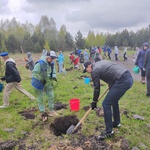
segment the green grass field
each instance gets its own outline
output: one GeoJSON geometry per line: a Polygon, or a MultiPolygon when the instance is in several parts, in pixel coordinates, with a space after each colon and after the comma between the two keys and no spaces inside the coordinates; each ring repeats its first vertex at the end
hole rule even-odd
{"type": "MultiPolygon", "coordinates": [[[[22,94],[15,89],[13,89],[10,95],[10,106],[4,109],[0,109],[0,142],[11,140],[18,140],[23,139],[26,141],[26,145],[29,146],[33,145],[33,143],[38,146],[39,149],[44,150],[48,149],[51,144],[69,140],[71,136],[72,137],[77,135],[64,135],[64,137],[57,137],[53,135],[49,130],[49,125],[55,118],[50,118],[46,124],[43,126],[38,116],[34,119],[24,120],[22,116],[18,112],[34,107],[38,108],[36,100],[32,101],[27,97],[22,94]],[[8,132],[4,130],[7,128],[13,128],[13,132],[8,132]],[[24,131],[30,134],[25,135],[23,134],[23,130],[24,131]]],[[[129,142],[131,148],[141,143],[145,144],[150,149],[150,111],[150,99],[145,96],[146,92],[146,85],[143,85],[139,82],[134,82],[133,87],[124,95],[120,101],[121,121],[122,126],[119,130],[115,129],[116,137],[122,137],[126,138],[129,142]],[[137,120],[133,118],[134,113],[144,117],[144,120],[137,120]]],[[[85,84],[83,80],[79,78],[83,75],[81,70],[73,70],[67,72],[67,75],[61,74],[57,74],[58,83],[54,82],[55,102],[60,102],[68,105],[68,108],[57,112],[62,116],[74,114],[78,116],[79,119],[81,119],[85,113],[85,110],[81,109],[85,106],[89,106],[92,101],[93,91],[93,87],[89,84],[85,84]],[[70,111],[69,104],[69,99],[76,98],[80,99],[80,111],[76,112],[70,111]]],[[[82,127],[81,131],[85,136],[96,135],[100,134],[100,130],[96,132],[94,129],[98,126],[104,126],[104,122],[103,118],[96,116],[94,111],[92,111],[85,120],[84,124],[82,127]]],[[[23,57],[21,54],[9,55],[16,60],[17,66],[22,78],[21,86],[31,93],[36,97],[36,93],[34,93],[34,90],[30,83],[29,71],[25,69],[24,64],[23,57]]],[[[68,57],[68,53],[65,53],[65,67],[68,68],[72,67],[72,66],[68,57]]],[[[37,61],[40,57],[40,54],[33,54],[33,59],[37,61]]],[[[107,88],[106,84],[102,82],[105,85],[101,87],[101,93],[107,88]]],[[[2,93],[0,93],[0,106],[2,103],[2,93]]],[[[99,107],[103,107],[100,105],[103,99],[98,102],[99,107]]],[[[114,143],[116,149],[120,149],[118,145],[114,143]]],[[[39,113],[37,110],[34,115],[39,116],[39,113]]],[[[106,141],[111,144],[111,139],[106,141]]],[[[84,74],[88,76],[90,74],[84,74]]],[[[17,146],[15,149],[19,149],[17,146]]],[[[133,53],[130,54],[133,55],[133,53]]]]}

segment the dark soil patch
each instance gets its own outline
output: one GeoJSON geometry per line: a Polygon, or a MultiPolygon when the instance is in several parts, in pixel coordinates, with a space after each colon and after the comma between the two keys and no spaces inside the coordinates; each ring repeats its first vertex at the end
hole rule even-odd
{"type": "Polygon", "coordinates": [[[13,149],[17,144],[19,142],[12,140],[8,140],[10,141],[0,142],[0,150],[13,150],[13,149]]]}
{"type": "Polygon", "coordinates": [[[91,106],[84,106],[82,109],[86,111],[88,111],[89,110],[91,106]]]}
{"type": "Polygon", "coordinates": [[[28,119],[35,119],[35,117],[34,113],[39,110],[36,108],[29,108],[31,109],[27,109],[23,111],[19,112],[19,114],[21,114],[23,116],[25,120],[28,119]]]}
{"type": "Polygon", "coordinates": [[[66,132],[71,125],[72,125],[76,126],[79,121],[80,120],[76,117],[78,116],[73,115],[72,116],[68,116],[56,118],[53,123],[50,124],[50,130],[52,130],[54,134],[54,135],[59,136],[63,134],[66,134],[66,132]]]}
{"type": "Polygon", "coordinates": [[[73,67],[69,67],[71,68],[66,68],[66,71],[70,71],[73,70],[73,67]]]}
{"type": "Polygon", "coordinates": [[[104,141],[98,141],[96,140],[96,136],[93,135],[89,137],[87,137],[83,135],[79,135],[78,138],[76,138],[72,137],[70,144],[64,143],[60,143],[51,147],[50,150],[55,150],[53,149],[62,150],[112,150],[112,146],[108,144],[104,141]]]}
{"type": "Polygon", "coordinates": [[[67,104],[63,104],[60,102],[58,102],[54,104],[54,110],[56,110],[67,109],[67,104]]]}

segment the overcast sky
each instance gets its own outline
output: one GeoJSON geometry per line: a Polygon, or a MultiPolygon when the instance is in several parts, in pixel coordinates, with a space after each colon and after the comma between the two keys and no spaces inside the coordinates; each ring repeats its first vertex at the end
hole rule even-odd
{"type": "Polygon", "coordinates": [[[24,23],[27,21],[35,25],[39,23],[41,16],[44,15],[48,16],[49,18],[53,18],[56,23],[57,28],[59,31],[60,26],[64,24],[69,32],[74,36],[80,30],[83,35],[87,36],[89,30],[94,31],[94,33],[108,33],[106,32],[114,33],[118,31],[122,31],[123,29],[127,29],[130,31],[137,31],[137,29],[146,28],[150,23],[150,11],[149,0],[91,0],[0,0],[0,19],[6,20],[7,19],[12,19],[14,16],[18,22],[24,23]]]}

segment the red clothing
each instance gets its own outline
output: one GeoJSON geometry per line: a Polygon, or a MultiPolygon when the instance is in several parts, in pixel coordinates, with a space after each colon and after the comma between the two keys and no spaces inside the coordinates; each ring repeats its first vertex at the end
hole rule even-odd
{"type": "Polygon", "coordinates": [[[79,62],[79,57],[74,55],[70,55],[69,57],[74,64],[75,65],[77,65],[79,62]]]}

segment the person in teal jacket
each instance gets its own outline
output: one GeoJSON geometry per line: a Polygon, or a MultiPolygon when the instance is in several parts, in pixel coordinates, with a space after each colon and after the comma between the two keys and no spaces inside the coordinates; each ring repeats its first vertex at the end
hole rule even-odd
{"type": "Polygon", "coordinates": [[[58,66],[59,69],[59,73],[58,71],[59,75],[62,71],[65,75],[66,73],[67,72],[63,69],[64,63],[64,56],[62,52],[63,51],[60,51],[58,57],[58,59],[57,59],[59,67],[58,66]]]}
{"type": "Polygon", "coordinates": [[[57,58],[57,57],[54,51],[49,51],[51,52],[47,52],[45,56],[41,57],[41,59],[37,62],[35,64],[34,68],[32,72],[32,81],[31,83],[34,88],[36,93],[39,110],[42,114],[44,114],[46,110],[44,102],[44,94],[46,94],[48,101],[48,115],[53,117],[58,115],[54,110],[54,99],[53,84],[53,80],[57,81],[56,75],[55,68],[53,60],[57,58]]]}

